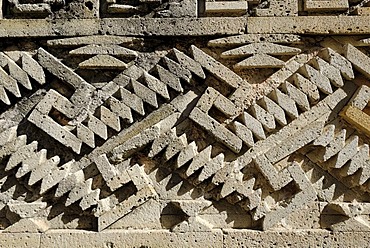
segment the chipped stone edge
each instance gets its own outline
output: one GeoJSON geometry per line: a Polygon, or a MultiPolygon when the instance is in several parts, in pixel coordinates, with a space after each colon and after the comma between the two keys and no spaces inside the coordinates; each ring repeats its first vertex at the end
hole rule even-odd
{"type": "Polygon", "coordinates": [[[247,23],[248,33],[278,33],[301,34],[322,35],[345,34],[351,35],[362,34],[370,34],[370,16],[298,16],[296,17],[249,17],[247,23]]]}
{"type": "Polygon", "coordinates": [[[4,233],[0,232],[0,247],[6,247],[10,248],[15,247],[37,247],[41,248],[52,247],[57,243],[59,248],[70,247],[87,247],[91,248],[98,247],[203,247],[285,247],[289,246],[298,247],[348,247],[352,246],[361,247],[366,247],[370,241],[370,237],[367,232],[332,232],[325,230],[289,230],[259,231],[243,229],[236,230],[232,229],[216,229],[209,232],[191,232],[181,233],[171,232],[167,230],[111,230],[100,232],[94,232],[74,230],[50,230],[45,233],[4,233]]]}
{"type": "Polygon", "coordinates": [[[370,34],[370,16],[299,16],[295,17],[215,17],[193,18],[114,18],[92,19],[49,20],[43,19],[0,19],[0,37],[41,37],[82,36],[104,34],[127,36],[196,36],[219,35],[234,35],[246,33],[265,33],[326,35],[341,34],[355,35],[358,34],[370,34]]]}
{"type": "Polygon", "coordinates": [[[193,36],[216,35],[231,35],[242,34],[246,32],[247,18],[229,18],[225,17],[221,18],[213,17],[215,18],[115,18],[93,19],[50,20],[42,19],[0,19],[0,37],[50,37],[73,36],[81,36],[105,34],[109,35],[161,36],[193,36]]]}

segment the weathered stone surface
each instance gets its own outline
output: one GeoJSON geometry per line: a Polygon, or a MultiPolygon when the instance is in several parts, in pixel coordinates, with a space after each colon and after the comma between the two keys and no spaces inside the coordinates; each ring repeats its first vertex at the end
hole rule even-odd
{"type": "Polygon", "coordinates": [[[128,244],[133,247],[150,246],[159,247],[174,247],[180,245],[184,245],[184,240],[186,240],[186,246],[199,247],[222,247],[222,241],[223,237],[221,231],[209,232],[210,233],[196,232],[192,232],[179,234],[159,230],[157,231],[107,231],[98,235],[94,233],[76,231],[69,233],[69,236],[56,232],[51,232],[41,238],[41,247],[50,247],[57,243],[62,244],[62,247],[68,247],[69,245],[82,245],[82,247],[89,247],[115,246],[119,247],[128,244]],[[208,242],[212,239],[212,243],[208,242]]]}
{"type": "Polygon", "coordinates": [[[19,233],[1,233],[1,246],[5,248],[6,247],[12,248],[19,247],[38,247],[40,246],[40,242],[41,234],[33,233],[29,234],[19,233]]]}
{"type": "Polygon", "coordinates": [[[366,34],[370,32],[369,17],[365,16],[358,17],[346,16],[301,16],[297,17],[282,17],[278,18],[262,17],[254,17],[248,18],[247,28],[248,26],[248,32],[260,34],[273,33],[308,34],[366,34]]]}
{"type": "Polygon", "coordinates": [[[332,234],[331,232],[324,230],[308,231],[304,230],[296,231],[279,231],[270,232],[248,231],[247,232],[239,230],[227,230],[225,237],[225,245],[227,248],[236,244],[240,246],[256,246],[260,247],[283,246],[295,245],[298,244],[303,247],[322,246],[347,246],[356,245],[361,247],[365,246],[368,241],[366,232],[354,232],[350,234],[346,233],[338,233],[332,234]]]}
{"type": "Polygon", "coordinates": [[[370,31],[367,1],[276,0],[218,1],[173,0],[169,1],[153,0],[128,1],[104,0],[59,1],[3,0],[0,7],[0,247],[173,247],[233,247],[310,246],[367,247],[366,233],[370,230],[370,153],[370,82],[370,31]]]}

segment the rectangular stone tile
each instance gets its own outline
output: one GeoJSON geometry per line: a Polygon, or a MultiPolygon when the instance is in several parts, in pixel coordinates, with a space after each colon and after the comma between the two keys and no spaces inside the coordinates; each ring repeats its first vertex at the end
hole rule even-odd
{"type": "Polygon", "coordinates": [[[240,34],[245,33],[247,22],[247,18],[231,18],[225,17],[221,18],[217,17],[211,18],[147,18],[120,18],[61,20],[50,21],[45,19],[21,19],[17,20],[4,19],[0,20],[0,37],[19,37],[72,36],[104,34],[117,35],[135,35],[142,36],[146,35],[165,36],[171,35],[176,36],[182,36],[186,35],[195,36],[223,34],[223,35],[240,34]]]}
{"type": "Polygon", "coordinates": [[[370,16],[300,16],[298,17],[249,17],[247,23],[248,33],[284,33],[307,34],[362,34],[370,32],[370,16]]]}
{"type": "Polygon", "coordinates": [[[224,247],[299,247],[367,247],[370,241],[370,237],[367,232],[354,232],[332,233],[326,230],[299,230],[293,231],[289,230],[273,231],[265,231],[265,232],[250,230],[234,230],[228,229],[224,231],[224,247]]]}
{"type": "Polygon", "coordinates": [[[55,230],[45,233],[41,238],[41,248],[46,248],[55,247],[56,243],[58,248],[66,248],[77,247],[82,248],[86,247],[90,248],[101,247],[150,247],[198,247],[203,248],[210,247],[215,248],[222,247],[223,237],[221,230],[210,232],[198,232],[176,233],[163,230],[143,230],[139,231],[131,230],[110,230],[99,233],[82,231],[62,231],[55,230]]]}
{"type": "Polygon", "coordinates": [[[185,35],[196,36],[220,34],[224,35],[231,34],[239,34],[244,33],[247,23],[247,18],[230,18],[226,17],[220,18],[214,17],[216,18],[160,18],[148,19],[138,18],[116,19],[101,19],[102,31],[103,34],[108,33],[112,35],[134,35],[159,36],[163,35],[167,36],[171,35],[178,36],[185,35]]]}

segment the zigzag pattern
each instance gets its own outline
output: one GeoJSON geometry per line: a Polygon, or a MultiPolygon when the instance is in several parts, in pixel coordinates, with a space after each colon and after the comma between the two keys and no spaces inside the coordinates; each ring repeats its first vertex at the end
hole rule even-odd
{"type": "Polygon", "coordinates": [[[31,186],[40,181],[41,181],[41,186],[40,193],[43,194],[68,176],[73,160],[63,165],[60,165],[60,159],[57,155],[47,160],[47,150],[44,149],[38,150],[38,142],[34,141],[28,144],[26,135],[19,136],[14,136],[2,145],[2,152],[0,155],[1,159],[9,155],[9,159],[4,170],[8,171],[18,167],[17,171],[14,175],[18,178],[21,178],[29,174],[30,176],[27,184],[31,186]]]}
{"type": "Polygon", "coordinates": [[[32,56],[25,52],[20,52],[14,57],[20,62],[13,60],[11,56],[8,56],[2,52],[0,52],[0,101],[8,105],[12,104],[11,103],[9,97],[9,93],[18,98],[22,98],[22,94],[19,85],[21,85],[28,90],[32,90],[31,79],[41,85],[45,84],[45,76],[43,68],[32,57],[32,56]]]}
{"type": "MultiPolygon", "coordinates": [[[[315,150],[304,155],[351,188],[368,192],[369,166],[369,146],[363,136],[352,129],[338,124],[338,120],[330,123],[344,105],[354,92],[350,88],[352,82],[345,82],[354,78],[353,63],[329,48],[304,58],[297,56],[285,63],[283,67],[262,84],[269,84],[264,92],[257,86],[252,86],[237,74],[198,48],[192,45],[190,57],[175,49],[165,56],[148,72],[132,64],[109,83],[89,84],[73,70],[45,51],[39,48],[39,61],[44,66],[52,60],[46,69],[73,88],[74,92],[68,98],[52,88],[26,118],[77,155],[88,150],[81,144],[85,144],[94,150],[89,154],[84,154],[80,160],[61,164],[58,156],[49,158],[46,149],[40,149],[37,141],[27,143],[27,136],[17,136],[17,127],[0,135],[6,142],[1,143],[0,158],[8,159],[5,166],[6,171],[14,170],[15,178],[28,178],[27,184],[32,189],[39,184],[41,199],[63,199],[65,207],[79,207],[98,220],[98,229],[103,230],[148,200],[158,197],[155,188],[163,182],[155,181],[145,170],[158,169],[150,166],[163,167],[175,174],[178,180],[189,183],[203,194],[205,201],[193,202],[198,208],[196,214],[186,201],[176,199],[172,202],[188,215],[187,221],[207,230],[212,227],[199,214],[203,208],[209,207],[212,201],[224,199],[233,205],[238,205],[252,216],[252,222],[262,220],[263,229],[268,229],[307,203],[315,201],[317,194],[308,178],[310,173],[302,169],[303,165],[289,159],[292,154],[308,151],[307,147],[314,146],[315,150]],[[204,135],[212,135],[211,139],[198,140],[186,131],[190,128],[204,135]],[[239,103],[236,99],[243,90],[246,97],[239,103]],[[202,86],[197,82],[204,79],[202,86]]],[[[173,230],[187,230],[186,221],[174,226],[173,230]]],[[[355,104],[367,105],[365,98],[355,104]]]]}
{"type": "Polygon", "coordinates": [[[154,140],[150,149],[148,156],[152,158],[162,151],[164,150],[164,161],[168,161],[177,154],[176,163],[176,168],[181,169],[186,163],[188,165],[184,172],[180,174],[185,178],[188,178],[201,169],[200,173],[194,181],[196,185],[211,177],[224,166],[224,154],[221,153],[214,157],[211,157],[212,145],[207,146],[204,150],[199,151],[195,141],[189,142],[187,141],[186,134],[182,134],[179,138],[177,135],[176,127],[158,137],[158,138],[154,140]]]}
{"type": "Polygon", "coordinates": [[[328,95],[333,94],[333,88],[341,87],[344,85],[342,77],[346,79],[353,79],[354,76],[352,67],[349,61],[331,49],[327,49],[322,52],[323,59],[317,56],[308,63],[296,68],[297,72],[293,73],[286,81],[280,82],[280,86],[276,88],[246,109],[240,116],[232,121],[230,128],[226,128],[214,118],[207,113],[214,106],[224,114],[228,118],[235,118],[236,114],[240,112],[239,108],[234,103],[212,88],[208,88],[199,101],[196,107],[191,113],[190,118],[212,134],[233,151],[237,153],[241,150],[240,138],[247,147],[252,147],[257,141],[266,139],[271,134],[276,132],[294,120],[301,114],[309,110],[328,95]],[[236,133],[235,137],[232,133],[236,133]]]}
{"type": "Polygon", "coordinates": [[[368,191],[366,184],[370,176],[370,163],[369,144],[367,143],[356,134],[355,134],[353,129],[349,128],[343,128],[336,130],[335,125],[331,124],[326,126],[322,135],[318,139],[314,141],[313,145],[320,146],[306,155],[314,162],[321,165],[326,170],[328,170],[341,178],[343,182],[347,182],[352,187],[363,185],[365,190],[368,191]]]}
{"type": "MultiPolygon", "coordinates": [[[[204,73],[200,66],[197,66],[196,62],[184,54],[177,50],[173,50],[178,62],[166,57],[163,59],[168,69],[168,70],[159,65],[156,66],[156,71],[158,75],[159,79],[136,67],[126,70],[112,81],[99,90],[101,105],[95,109],[95,114],[81,108],[76,110],[71,102],[56,91],[51,91],[31,114],[29,120],[48,133],[54,138],[64,145],[73,149],[76,153],[80,153],[82,143],[87,144],[90,148],[95,148],[95,134],[106,141],[108,138],[108,127],[118,132],[122,130],[120,119],[129,123],[134,123],[133,111],[143,116],[146,115],[145,110],[145,105],[148,104],[153,108],[157,108],[161,105],[158,100],[159,95],[165,99],[170,100],[168,87],[178,92],[184,92],[179,77],[189,83],[192,76],[191,71],[195,74],[204,77],[204,73]],[[77,116],[86,115],[85,119],[76,125],[76,136],[70,132],[73,131],[63,127],[66,123],[58,123],[46,116],[48,124],[43,123],[43,116],[48,115],[51,107],[55,108],[72,121],[77,116]],[[49,129],[52,125],[59,133],[49,129]],[[67,107],[61,105],[58,101],[63,102],[67,107]],[[141,79],[144,83],[137,81],[141,79]]],[[[79,80],[77,75],[71,71],[71,80],[79,80]]],[[[41,54],[50,58],[55,59],[53,56],[42,50],[41,54]]],[[[64,68],[65,66],[58,61],[54,61],[58,66],[64,68]]],[[[86,98],[84,101],[89,102],[86,98]]]]}

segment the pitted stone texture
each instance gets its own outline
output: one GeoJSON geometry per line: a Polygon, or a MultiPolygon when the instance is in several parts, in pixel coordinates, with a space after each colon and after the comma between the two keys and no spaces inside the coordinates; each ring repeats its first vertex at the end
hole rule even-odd
{"type": "MultiPolygon", "coordinates": [[[[357,16],[366,3],[357,1],[281,1],[277,0],[232,2],[161,1],[157,0],[127,1],[104,0],[100,2],[43,2],[37,7],[25,1],[2,7],[6,15],[1,22],[0,35],[3,39],[0,55],[0,224],[0,246],[14,246],[14,241],[7,241],[19,232],[30,237],[29,245],[40,247],[60,246],[103,247],[187,247],[286,246],[290,244],[328,246],[347,244],[341,235],[357,237],[369,229],[369,123],[369,16],[357,16]],[[19,13],[11,17],[7,11],[18,9],[19,13]],[[39,19],[33,19],[36,10],[39,19]]],[[[361,246],[363,240],[358,239],[352,245],[361,246]]]]}
{"type": "Polygon", "coordinates": [[[50,247],[57,243],[61,245],[60,247],[66,247],[83,245],[81,247],[94,247],[115,246],[120,247],[128,244],[133,247],[153,246],[154,247],[176,247],[180,246],[197,247],[223,247],[223,236],[221,230],[210,232],[200,232],[174,233],[166,231],[155,230],[151,231],[118,231],[112,230],[100,234],[85,232],[81,232],[77,231],[68,233],[68,236],[62,233],[55,232],[51,232],[41,237],[41,247],[50,247]]]}

